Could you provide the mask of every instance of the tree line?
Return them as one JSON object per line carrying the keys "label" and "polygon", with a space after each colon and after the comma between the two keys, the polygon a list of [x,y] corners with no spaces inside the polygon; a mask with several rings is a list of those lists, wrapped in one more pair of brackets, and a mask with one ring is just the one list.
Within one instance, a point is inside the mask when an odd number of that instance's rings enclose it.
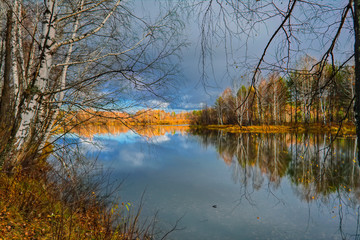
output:
{"label": "tree line", "polygon": [[190,124],[190,113],[184,111],[176,113],[177,112],[171,111],[171,112],[159,109],[145,109],[139,110],[134,113],[115,111],[95,111],[91,109],[84,109],[86,110],[73,111],[71,115],[67,113],[68,117],[67,122],[72,124],[67,124],[68,128],[72,128],[74,126],[80,125],[82,124],[86,126],[93,125],[122,125],[126,126],[145,125],[159,125],[186,124]]}
{"label": "tree line", "polygon": [[277,125],[288,124],[308,124],[312,123],[327,124],[346,121],[350,123],[354,123],[354,111],[353,104],[355,93],[355,84],[354,67],[350,65],[340,67],[331,65],[326,65],[319,76],[319,70],[313,67],[316,60],[310,56],[306,56],[300,60],[300,70],[290,72],[287,76],[283,77],[277,72],[271,72],[266,78],[262,78],[257,86],[247,86],[243,85],[234,91],[230,88],[226,88],[223,92],[216,100],[213,106],[202,109],[203,110],[193,111],[193,123],[206,125],[209,124],[237,124],[241,126],[269,124]]}

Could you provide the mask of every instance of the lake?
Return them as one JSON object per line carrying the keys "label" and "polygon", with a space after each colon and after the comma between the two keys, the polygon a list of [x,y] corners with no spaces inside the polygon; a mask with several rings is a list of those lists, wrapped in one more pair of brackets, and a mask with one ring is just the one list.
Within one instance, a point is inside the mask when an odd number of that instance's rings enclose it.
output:
{"label": "lake", "polygon": [[171,233],[168,239],[359,239],[360,173],[355,151],[356,141],[355,136],[339,137],[333,142],[330,135],[322,134],[257,134],[253,133],[235,134],[225,133],[221,131],[191,130],[184,126],[166,127],[159,126],[132,131],[122,128],[109,127],[106,131],[101,128],[83,132],[79,131],[77,136],[82,136],[81,149],[90,158],[97,158],[104,169],[111,169],[112,179],[125,180],[120,189],[116,194],[122,202],[138,206],[141,196],[145,190],[142,217],[153,216],[158,211],[157,226],[164,231],[170,230],[179,218],[178,228],[182,229]]}

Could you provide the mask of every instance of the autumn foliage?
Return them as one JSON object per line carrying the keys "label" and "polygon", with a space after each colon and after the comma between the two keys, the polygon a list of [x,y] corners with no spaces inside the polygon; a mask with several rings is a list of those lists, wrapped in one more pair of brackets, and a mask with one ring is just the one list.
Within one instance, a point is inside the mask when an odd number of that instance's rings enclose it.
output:
{"label": "autumn foliage", "polygon": [[190,113],[184,111],[179,113],[171,112],[167,112],[163,110],[152,109],[148,109],[140,110],[135,113],[120,112],[108,111],[97,111],[86,109],[87,110],[76,111],[69,113],[65,116],[66,122],[70,125],[85,123],[90,124],[103,124],[112,125],[122,123],[125,125],[173,125],[190,124]]}
{"label": "autumn foliage", "polygon": [[242,126],[265,125],[310,125],[314,124],[329,125],[340,122],[354,125],[355,115],[353,107],[355,92],[354,84],[355,80],[354,69],[350,66],[346,66],[342,68],[326,65],[320,74],[316,69],[311,67],[316,60],[307,56],[299,63],[303,70],[291,72],[287,76],[282,76],[278,73],[272,72],[268,76],[252,86],[243,86],[233,89],[228,88],[218,97],[213,106],[205,108],[201,110],[193,112],[193,124],[204,125],[228,125],[230,124]]}

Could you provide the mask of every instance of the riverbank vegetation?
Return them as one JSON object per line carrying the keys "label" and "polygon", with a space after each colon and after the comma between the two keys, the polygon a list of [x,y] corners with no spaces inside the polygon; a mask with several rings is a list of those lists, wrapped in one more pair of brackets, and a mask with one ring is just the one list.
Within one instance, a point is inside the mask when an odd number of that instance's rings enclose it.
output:
{"label": "riverbank vegetation", "polygon": [[329,133],[335,135],[356,135],[356,130],[354,124],[343,124],[341,125],[334,123],[330,125],[315,124],[307,125],[298,124],[296,125],[253,125],[249,126],[227,125],[191,125],[189,129],[197,129],[220,130],[225,132],[236,133]]}
{"label": "riverbank vegetation", "polygon": [[44,160],[28,169],[17,168],[13,170],[11,175],[3,171],[0,172],[0,239],[123,239],[152,239],[154,235],[154,222],[150,221],[146,224],[138,222],[141,208],[136,212],[130,203],[119,203],[109,206],[99,188],[98,182],[91,184],[85,175],[76,177],[56,171]]}
{"label": "riverbank vegetation", "polygon": [[[339,129],[341,125],[346,124],[346,132],[355,133],[355,120],[353,106],[353,102],[355,94],[355,79],[353,66],[343,66],[341,69],[337,67],[334,69],[331,64],[326,66],[320,79],[314,74],[319,70],[313,69],[316,59],[306,56],[299,63],[302,67],[303,71],[294,71],[287,78],[281,77],[277,72],[270,73],[267,78],[263,78],[261,82],[255,87],[242,86],[234,91],[228,88],[218,97],[214,105],[198,111],[193,111],[193,123],[196,125],[211,125],[212,129],[216,125],[234,125],[233,130],[238,129],[242,131],[251,131],[260,127],[262,129],[270,129],[282,131],[289,131],[298,130],[303,131],[307,130],[332,131]],[[325,87],[319,89],[320,85]]]}

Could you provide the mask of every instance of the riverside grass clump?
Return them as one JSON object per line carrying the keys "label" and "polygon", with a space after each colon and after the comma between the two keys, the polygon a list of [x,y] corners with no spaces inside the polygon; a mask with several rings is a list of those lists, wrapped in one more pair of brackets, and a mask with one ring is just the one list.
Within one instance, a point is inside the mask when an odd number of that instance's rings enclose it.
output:
{"label": "riverside grass clump", "polygon": [[60,178],[71,178],[71,176],[60,176],[44,159],[28,170],[17,166],[11,173],[0,170],[0,239],[110,239],[152,239],[154,228],[154,221],[146,225],[140,226],[139,220],[140,210],[132,214],[133,209],[131,203],[122,203],[115,205],[109,207],[105,200],[101,197],[99,197],[95,189],[80,187],[74,181],[54,180]]}

